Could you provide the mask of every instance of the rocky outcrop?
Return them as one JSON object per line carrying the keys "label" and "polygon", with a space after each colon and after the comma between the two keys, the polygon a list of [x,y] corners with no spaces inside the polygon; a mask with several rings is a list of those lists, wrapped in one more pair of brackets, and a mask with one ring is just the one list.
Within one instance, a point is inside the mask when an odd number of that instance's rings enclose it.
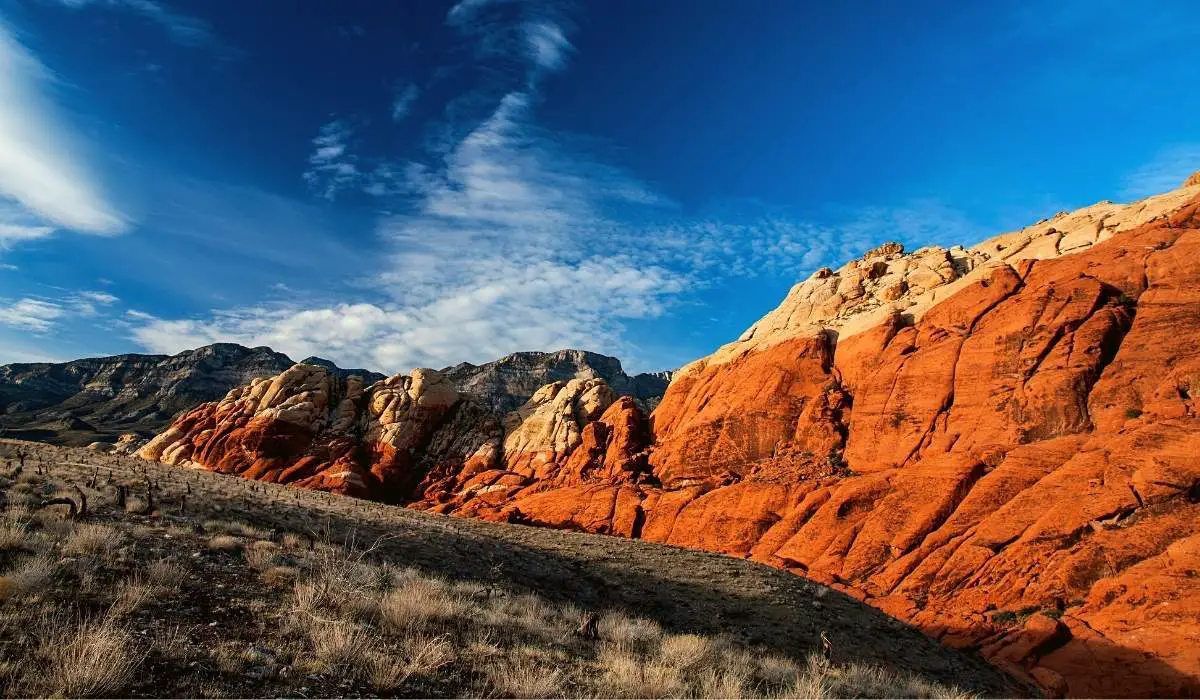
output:
{"label": "rocky outcrop", "polygon": [[890,243],[837,270],[819,270],[735,342],[679,371],[653,415],[594,376],[551,382],[503,418],[430,369],[363,389],[306,370],[252,385],[185,416],[141,453],[147,457],[394,501],[437,512],[634,537],[750,558],[836,586],[954,646],[972,650],[1052,693],[1089,696],[1180,695],[1200,693],[1200,461],[1200,358],[1200,185],[1128,205],[1100,204],[965,248],[905,250]]}
{"label": "rocky outcrop", "polygon": [[145,458],[179,466],[196,466],[270,482],[291,484],[390,502],[411,502],[425,477],[438,477],[443,470],[493,466],[499,453],[500,427],[492,416],[463,401],[445,376],[433,370],[416,369],[409,375],[397,375],[366,387],[359,376],[343,377],[319,365],[297,364],[272,379],[259,379],[229,393],[223,400],[192,409],[137,453]]}

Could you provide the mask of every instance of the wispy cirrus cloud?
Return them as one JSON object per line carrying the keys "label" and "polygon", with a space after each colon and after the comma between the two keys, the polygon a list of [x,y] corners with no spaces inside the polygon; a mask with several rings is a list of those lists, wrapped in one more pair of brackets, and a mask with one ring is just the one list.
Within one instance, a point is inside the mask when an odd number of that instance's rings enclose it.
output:
{"label": "wispy cirrus cloud", "polygon": [[80,149],[72,133],[62,125],[45,93],[55,80],[53,74],[19,42],[12,29],[0,21],[0,104],[5,105],[0,111],[0,247],[49,236],[58,228],[100,235],[119,234],[127,229],[129,221],[104,198],[97,183],[77,157]]}
{"label": "wispy cirrus cloud", "polygon": [[308,182],[316,194],[330,198],[344,189],[359,188],[379,198],[391,212],[378,218],[375,231],[384,249],[357,299],[333,294],[320,303],[280,302],[219,309],[189,318],[130,318],[132,336],[145,348],[164,353],[219,340],[270,346],[294,356],[321,355],[341,363],[393,372],[420,366],[442,367],[462,361],[482,362],[518,350],[580,347],[624,356],[636,366],[654,367],[654,359],[641,357],[626,335],[627,323],[663,317],[700,288],[764,274],[802,279],[816,266],[859,254],[882,239],[901,238],[913,243],[938,242],[973,227],[953,210],[928,201],[894,209],[847,212],[836,225],[818,225],[789,214],[741,207],[736,214],[686,217],[672,200],[615,163],[603,145],[544,128],[537,119],[543,96],[538,76],[564,68],[571,48],[565,27],[544,4],[529,5],[511,0],[465,0],[453,8],[446,20],[482,46],[482,60],[521,60],[524,72],[476,91],[460,100],[473,108],[489,98],[486,109],[467,117],[455,110],[445,138],[418,158],[376,161],[353,152],[353,133],[340,122],[327,123],[313,143]]}
{"label": "wispy cirrus cloud", "polygon": [[401,121],[408,115],[417,99],[419,95],[419,89],[415,84],[409,83],[397,89],[392,100],[391,111],[391,116],[393,121]]}
{"label": "wispy cirrus cloud", "polygon": [[110,307],[120,301],[116,296],[105,292],[83,290],[56,297],[28,296],[13,300],[0,300],[0,325],[26,330],[41,334],[50,333],[60,322],[73,318],[102,316],[102,309]]}
{"label": "wispy cirrus cloud", "polygon": [[22,298],[8,304],[0,304],[0,324],[34,332],[41,333],[48,331],[55,325],[56,321],[69,313],[62,305],[47,300],[32,298]]}
{"label": "wispy cirrus cloud", "polygon": [[303,179],[314,193],[326,199],[333,200],[338,192],[346,189],[358,183],[362,177],[357,165],[357,157],[350,150],[350,141],[353,135],[353,129],[342,120],[334,120],[322,126],[318,134],[312,141],[313,150],[309,158],[309,168],[303,175]]}
{"label": "wispy cirrus cloud", "polygon": [[1121,197],[1136,200],[1175,189],[1181,186],[1186,178],[1200,170],[1200,144],[1179,144],[1160,151],[1153,159],[1136,169],[1124,178],[1122,184]]}
{"label": "wispy cirrus cloud", "polygon": [[523,26],[523,34],[532,58],[538,67],[548,70],[558,70],[564,67],[567,52],[573,48],[560,25],[554,21],[541,20],[526,22]]}

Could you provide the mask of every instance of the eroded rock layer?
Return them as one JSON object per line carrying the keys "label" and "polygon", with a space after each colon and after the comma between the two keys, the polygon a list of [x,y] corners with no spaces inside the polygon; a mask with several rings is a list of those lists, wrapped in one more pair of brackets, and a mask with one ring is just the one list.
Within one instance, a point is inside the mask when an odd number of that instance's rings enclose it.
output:
{"label": "eroded rock layer", "polygon": [[190,412],[140,452],[148,458],[392,501],[437,512],[634,537],[750,558],[825,582],[876,606],[955,646],[972,650],[1055,694],[1090,696],[1200,694],[1200,284],[1200,185],[1130,205],[1097,205],[973,247],[906,251],[886,245],[837,271],[821,270],[794,288],[783,304],[730,345],[678,372],[652,417],[599,379],[574,379],[543,386],[522,407],[501,417],[463,397],[437,371],[420,370],[366,387],[302,365]]}

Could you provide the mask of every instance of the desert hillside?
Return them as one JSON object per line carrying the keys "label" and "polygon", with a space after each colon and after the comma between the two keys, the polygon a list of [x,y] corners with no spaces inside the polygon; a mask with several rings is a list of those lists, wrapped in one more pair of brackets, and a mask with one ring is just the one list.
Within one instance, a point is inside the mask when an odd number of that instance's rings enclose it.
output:
{"label": "desert hillside", "polygon": [[1200,187],[1191,181],[1179,190],[1128,205],[1102,203],[967,247],[912,250],[889,243],[836,270],[819,269],[736,341],[680,370],[652,415],[598,378],[548,383],[517,410],[502,415],[459,391],[442,372],[418,370],[369,385],[304,364],[233,390],[223,400],[188,411],[139,453],[149,459],[358,496],[441,513],[617,535],[754,559],[832,586],[1058,695],[1178,695],[1200,690],[1200,584],[1196,583],[1200,424],[1196,409],[1200,372],[1194,349],[1200,341]]}
{"label": "desert hillside", "polygon": [[0,445],[0,658],[0,691],[6,696],[171,697],[550,697],[1007,696],[1028,692],[979,660],[956,652],[848,596],[768,567],[696,551],[589,535],[455,519],[195,470],[187,471],[91,451],[4,440]]}

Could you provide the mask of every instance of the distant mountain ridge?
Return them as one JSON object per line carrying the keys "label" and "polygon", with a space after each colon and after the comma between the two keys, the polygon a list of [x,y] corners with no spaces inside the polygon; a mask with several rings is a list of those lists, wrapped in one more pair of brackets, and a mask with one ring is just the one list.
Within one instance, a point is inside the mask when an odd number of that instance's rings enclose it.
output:
{"label": "distant mountain ridge", "polygon": [[482,365],[463,363],[441,369],[441,373],[450,379],[458,391],[497,413],[503,414],[518,408],[540,388],[550,383],[575,379],[603,379],[617,395],[629,395],[648,409],[652,409],[665,392],[672,372],[643,373],[631,376],[625,372],[619,359],[582,350],[565,349],[553,352],[518,352]]}
{"label": "distant mountain ridge", "polygon": [[[222,399],[228,392],[255,379],[273,377],[297,364],[288,356],[265,346],[250,348],[234,343],[217,343],[172,355],[130,354],[80,359],[62,363],[17,363],[0,366],[0,435],[72,445],[117,441],[122,434],[133,433],[147,437],[164,429],[174,417],[201,404]],[[518,408],[544,384],[578,378],[607,380],[617,393],[631,396],[648,408],[658,403],[669,381],[670,373],[627,375],[616,358],[578,350],[562,350],[555,352],[519,352],[483,365],[461,363],[445,371],[462,393],[478,400],[480,404],[500,413]],[[358,375],[366,386],[387,378],[384,374],[366,369],[344,369],[323,358],[311,356],[298,363],[323,367],[342,379]]]}

